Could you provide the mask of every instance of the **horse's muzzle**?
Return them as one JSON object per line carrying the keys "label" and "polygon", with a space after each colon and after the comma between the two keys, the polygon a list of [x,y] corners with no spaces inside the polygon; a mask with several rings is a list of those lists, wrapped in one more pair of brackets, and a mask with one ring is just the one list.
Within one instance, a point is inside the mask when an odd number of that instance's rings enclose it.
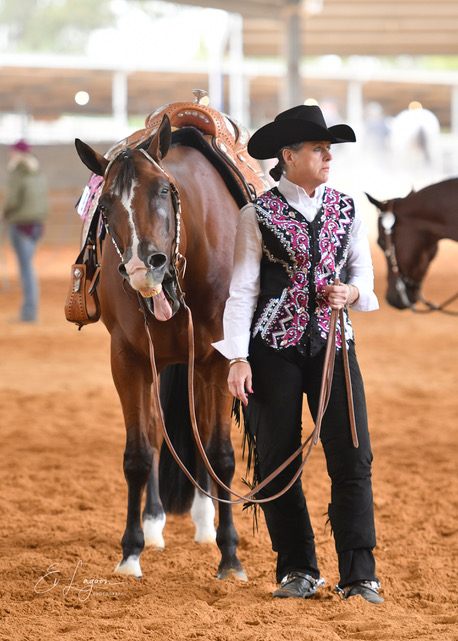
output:
{"label": "horse's muzzle", "polygon": [[120,274],[134,286],[138,290],[138,280],[143,281],[142,286],[153,287],[159,285],[163,280],[168,261],[166,254],[159,252],[154,252],[143,261],[137,259],[134,263],[131,259],[126,263],[122,262],[118,267]]}

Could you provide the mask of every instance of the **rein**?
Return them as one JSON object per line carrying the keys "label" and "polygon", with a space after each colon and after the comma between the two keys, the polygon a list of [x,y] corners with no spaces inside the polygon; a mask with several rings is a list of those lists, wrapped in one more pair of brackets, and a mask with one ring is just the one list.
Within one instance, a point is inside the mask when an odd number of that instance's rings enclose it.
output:
{"label": "rein", "polygon": [[[197,447],[209,474],[216,483],[230,494],[236,496],[237,500],[222,499],[213,495],[201,487],[180,459],[171,441],[166,428],[159,396],[159,379],[155,362],[154,347],[147,318],[146,311],[142,303],[142,309],[144,316],[146,333],[148,338],[150,358],[153,377],[154,398],[164,438],[174,459],[192,484],[203,494],[213,500],[229,504],[238,504],[247,501],[252,504],[261,504],[275,500],[287,492],[297,480],[305,467],[314,445],[318,442],[320,433],[322,420],[329,401],[335,360],[335,340],[337,317],[340,316],[342,337],[345,336],[343,311],[332,310],[323,369],[318,411],[314,429],[306,440],[294,453],[266,478],[245,495],[239,494],[225,484],[216,474],[208,458],[199,433],[195,414],[194,391],[194,364],[195,360],[194,339],[194,331],[191,311],[182,298],[182,303],[188,317],[188,395],[192,429]],[[273,480],[305,450],[308,443],[308,448],[299,468],[285,487],[276,494],[263,499],[257,499],[251,498]],[[346,343],[344,339],[344,363],[353,447],[358,447],[351,383]],[[337,278],[335,285],[339,282]]]}
{"label": "rein", "polygon": [[[404,306],[416,313],[422,314],[437,311],[450,315],[458,316],[458,312],[451,311],[444,309],[458,298],[458,292],[441,304],[437,305],[425,299],[422,292],[422,283],[404,275],[401,271],[397,260],[395,246],[392,231],[396,221],[395,215],[392,209],[394,201],[390,201],[387,206],[392,208],[378,214],[384,232],[385,248],[384,252],[395,278],[395,287]],[[428,308],[421,310],[417,308],[415,304],[410,301],[407,291],[408,286],[418,288],[418,299]]]}
{"label": "rein", "polygon": [[[181,226],[181,203],[178,189],[162,166],[157,162],[143,149],[138,149],[147,159],[164,174],[170,186],[176,222],[174,253],[171,264],[179,294],[180,302],[187,314],[188,322],[188,398],[192,429],[197,447],[209,474],[216,483],[231,495],[236,496],[236,500],[224,499],[214,496],[200,486],[181,460],[171,441],[166,428],[160,400],[159,387],[159,379],[157,371],[152,337],[148,320],[148,313],[141,295],[137,293],[144,319],[149,348],[149,353],[153,379],[153,396],[164,438],[174,459],[183,472],[198,491],[213,500],[229,504],[238,504],[244,502],[259,504],[275,500],[287,492],[297,480],[304,469],[313,447],[319,440],[322,420],[330,398],[335,358],[335,336],[338,316],[340,315],[341,331],[343,339],[344,363],[353,446],[358,447],[347,348],[345,340],[344,317],[343,311],[332,310],[324,363],[318,411],[314,429],[304,443],[283,463],[259,484],[244,495],[238,493],[229,487],[218,477],[208,458],[200,436],[195,413],[194,390],[194,373],[195,353],[194,330],[191,311],[184,301],[184,294],[178,281],[178,263],[183,260],[182,277],[186,266],[186,258],[179,253]],[[308,444],[308,448],[298,469],[286,486],[276,494],[263,499],[251,498],[275,478],[304,451]],[[106,230],[110,235],[118,255],[122,258],[122,253],[110,232],[107,217],[101,209],[102,219]],[[122,149],[108,165],[105,172],[105,179],[115,159],[121,156],[125,159],[131,158],[126,149]],[[340,282],[336,278],[335,285]]]}

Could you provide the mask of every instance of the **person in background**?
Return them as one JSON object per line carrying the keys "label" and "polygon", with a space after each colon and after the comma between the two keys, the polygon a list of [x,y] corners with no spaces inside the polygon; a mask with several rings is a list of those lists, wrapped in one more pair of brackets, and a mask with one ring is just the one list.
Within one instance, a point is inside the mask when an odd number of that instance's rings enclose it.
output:
{"label": "person in background", "polygon": [[45,221],[48,215],[47,186],[45,176],[41,170],[39,162],[26,141],[21,140],[9,148],[9,158],[5,193],[6,199],[3,209],[3,216],[9,226],[10,239],[18,261],[23,298],[19,319],[23,322],[35,322],[38,317],[39,291],[39,282],[34,268],[33,261],[37,244],[43,233]]}
{"label": "person in background", "polygon": [[[255,449],[255,472],[257,481],[262,481],[281,465],[301,444],[301,420],[304,393],[312,416],[316,420],[324,360],[332,310],[344,310],[345,332],[337,325],[335,366],[330,399],[321,425],[321,438],[331,483],[331,501],[328,507],[328,515],[335,541],[340,577],[336,590],[345,600],[359,595],[374,605],[381,602],[373,552],[376,543],[371,480],[372,457],[363,384],[355,352],[354,336],[347,308],[369,312],[379,307],[373,288],[373,269],[366,226],[350,197],[327,186],[332,157],[331,144],[355,142],[355,134],[349,126],[336,124],[328,128],[319,107],[300,105],[284,112],[252,135],[248,147],[249,154],[258,159],[277,158],[277,164],[270,172],[278,184],[241,210],[237,226],[233,274],[223,319],[224,339],[212,345],[230,360],[228,383],[231,392],[243,405],[245,428]],[[272,595],[279,598],[312,598],[322,583],[315,549],[314,536],[300,476],[287,492],[273,501],[261,504],[274,550],[277,554],[276,580],[281,585]],[[348,350],[359,448],[353,445],[351,433],[343,357],[345,346]],[[299,457],[257,494],[255,498],[268,498],[285,487],[301,464]]]}

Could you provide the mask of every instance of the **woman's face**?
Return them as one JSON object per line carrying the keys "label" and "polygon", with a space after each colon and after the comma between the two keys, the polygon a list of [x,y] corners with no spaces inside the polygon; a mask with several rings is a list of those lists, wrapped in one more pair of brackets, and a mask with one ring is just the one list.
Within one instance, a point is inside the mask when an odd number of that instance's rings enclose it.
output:
{"label": "woman's face", "polygon": [[311,196],[317,187],[327,181],[329,176],[330,164],[332,159],[331,148],[331,143],[327,141],[317,141],[313,142],[304,142],[299,150],[285,149],[283,154],[286,165],[286,178],[304,188],[307,193]]}

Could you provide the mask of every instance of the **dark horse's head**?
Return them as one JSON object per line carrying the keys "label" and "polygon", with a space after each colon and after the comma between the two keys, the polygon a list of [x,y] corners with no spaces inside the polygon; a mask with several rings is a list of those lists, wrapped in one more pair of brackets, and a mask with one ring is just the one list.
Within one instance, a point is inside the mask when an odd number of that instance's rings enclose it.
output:
{"label": "dark horse's head", "polygon": [[155,316],[160,320],[168,320],[179,306],[173,281],[174,271],[173,256],[176,240],[178,213],[176,209],[177,198],[174,186],[161,164],[169,149],[171,140],[171,130],[169,118],[165,117],[146,149],[123,148],[110,161],[80,140],[74,142],[82,162],[94,173],[105,178],[98,205],[108,230],[121,257],[119,271],[132,287],[144,297],[153,299]]}
{"label": "dark horse's head", "polygon": [[386,256],[388,272],[388,283],[386,299],[389,304],[398,309],[412,308],[419,299],[422,281],[429,265],[437,251],[437,239],[424,231],[421,227],[417,216],[415,216],[416,210],[415,192],[411,192],[407,197],[380,202],[366,193],[369,200],[378,210],[378,243]]}

